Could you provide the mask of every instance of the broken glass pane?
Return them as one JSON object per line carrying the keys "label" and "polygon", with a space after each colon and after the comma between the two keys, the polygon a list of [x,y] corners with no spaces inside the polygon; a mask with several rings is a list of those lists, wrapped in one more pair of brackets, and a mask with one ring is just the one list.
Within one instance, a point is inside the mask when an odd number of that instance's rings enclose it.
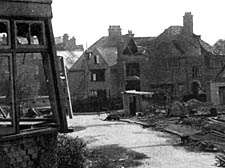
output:
{"label": "broken glass pane", "polygon": [[8,23],[3,21],[0,21],[0,46],[8,45]]}
{"label": "broken glass pane", "polygon": [[44,44],[43,35],[43,27],[41,23],[33,23],[30,25],[31,37],[31,44],[35,44],[42,45]]}
{"label": "broken glass pane", "polygon": [[29,39],[30,41],[29,36],[29,24],[27,23],[16,23],[17,31],[17,35],[16,33],[17,37],[17,44],[23,44],[21,45],[28,44],[29,44]]}
{"label": "broken glass pane", "polygon": [[17,35],[16,33],[17,39],[17,44],[24,45],[44,45],[43,25],[42,23],[37,22],[18,22],[16,23],[17,31]]}
{"label": "broken glass pane", "polygon": [[11,118],[12,120],[12,110],[13,112],[12,103],[12,87],[11,74],[10,61],[10,57],[7,55],[0,54],[0,126],[3,127],[10,126],[12,123]]}
{"label": "broken glass pane", "polygon": [[42,57],[41,53],[17,53],[16,58],[16,65],[17,69],[16,82],[17,100],[18,104],[20,107],[20,116],[23,118],[43,118],[51,116],[52,114],[49,97],[47,86],[47,81],[44,70]]}

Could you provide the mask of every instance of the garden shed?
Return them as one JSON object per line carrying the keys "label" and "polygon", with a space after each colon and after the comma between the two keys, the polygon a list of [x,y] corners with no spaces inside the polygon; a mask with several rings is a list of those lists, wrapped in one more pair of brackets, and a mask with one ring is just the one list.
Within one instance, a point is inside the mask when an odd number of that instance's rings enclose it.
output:
{"label": "garden shed", "polygon": [[136,116],[136,112],[144,112],[148,106],[152,103],[152,99],[154,94],[154,92],[147,92],[132,90],[127,90],[129,91],[125,91],[121,94],[123,94],[123,103],[124,109],[126,114],[134,116],[135,114]]}

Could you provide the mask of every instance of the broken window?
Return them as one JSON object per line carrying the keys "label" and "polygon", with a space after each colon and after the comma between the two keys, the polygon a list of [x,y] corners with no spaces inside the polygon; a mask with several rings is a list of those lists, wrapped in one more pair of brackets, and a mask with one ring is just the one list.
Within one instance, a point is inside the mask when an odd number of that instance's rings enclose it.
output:
{"label": "broken window", "polygon": [[10,132],[14,132],[14,130],[13,125],[15,124],[14,115],[14,104],[13,93],[13,89],[12,66],[12,62],[11,55],[9,54],[0,54],[0,129],[0,134],[2,135],[6,134],[10,134]]}
{"label": "broken window", "polygon": [[44,37],[43,32],[44,27],[42,22],[35,22],[21,21],[17,21],[16,24],[16,36],[17,44],[20,45],[44,45]]}
{"label": "broken window", "polygon": [[44,118],[49,117],[52,115],[47,84],[47,79],[44,71],[43,64],[42,55],[39,53],[17,53],[16,58],[16,83],[17,103],[18,107],[19,105],[20,114],[20,118]]}
{"label": "broken window", "polygon": [[9,32],[9,25],[8,21],[0,20],[0,48],[1,46],[5,46],[9,45],[9,34],[8,36]]}
{"label": "broken window", "polygon": [[[30,12],[28,11],[17,12],[16,6],[12,5],[12,9],[6,10],[7,8],[11,7],[10,1],[3,4],[3,10],[0,17],[0,136],[14,134],[19,134],[21,129],[24,134],[25,129],[34,130],[47,129],[55,127],[60,132],[67,132],[68,130],[66,119],[65,107],[61,87],[55,52],[54,41],[51,22],[51,10],[48,6],[49,2],[39,4],[38,10],[31,10],[32,9],[36,9],[37,5],[29,2],[21,2],[21,5],[25,5],[20,9],[28,9],[31,7]],[[17,4],[14,2],[11,4]],[[24,20],[19,19],[24,18]],[[46,32],[48,33],[46,37]]]}
{"label": "broken window", "polygon": [[140,72],[139,63],[127,63],[126,66],[126,71],[127,77],[137,76],[138,78],[140,76]]}
{"label": "broken window", "polygon": [[97,69],[99,70],[91,70],[91,81],[105,81],[105,70],[101,69]]}

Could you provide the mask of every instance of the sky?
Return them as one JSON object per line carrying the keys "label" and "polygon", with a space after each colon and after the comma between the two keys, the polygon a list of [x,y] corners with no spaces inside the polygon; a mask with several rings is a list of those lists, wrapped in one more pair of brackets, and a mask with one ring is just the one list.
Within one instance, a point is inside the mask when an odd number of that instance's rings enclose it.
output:
{"label": "sky", "polygon": [[107,36],[109,25],[120,25],[123,34],[127,34],[128,30],[132,30],[136,37],[155,37],[162,33],[164,30],[173,25],[183,25],[183,17],[186,12],[191,12],[193,15],[193,27],[195,35],[200,35],[203,40],[212,45],[219,39],[225,39],[225,0],[53,0],[52,6],[53,16],[52,22],[54,34],[56,37],[61,36],[66,33],[71,37],[73,36],[77,39],[77,44],[83,44],[85,49],[90,46],[96,41],[103,36]]}

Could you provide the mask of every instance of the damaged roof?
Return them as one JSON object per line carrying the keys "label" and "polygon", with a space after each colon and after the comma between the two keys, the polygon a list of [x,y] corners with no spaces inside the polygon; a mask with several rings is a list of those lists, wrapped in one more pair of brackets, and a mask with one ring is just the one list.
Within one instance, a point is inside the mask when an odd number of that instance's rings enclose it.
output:
{"label": "damaged roof", "polygon": [[100,47],[98,48],[97,49],[97,50],[101,55],[104,59],[108,65],[108,66],[112,66],[116,64],[117,62],[117,54],[118,56],[117,52],[117,48],[115,47],[108,47],[104,48]]}

